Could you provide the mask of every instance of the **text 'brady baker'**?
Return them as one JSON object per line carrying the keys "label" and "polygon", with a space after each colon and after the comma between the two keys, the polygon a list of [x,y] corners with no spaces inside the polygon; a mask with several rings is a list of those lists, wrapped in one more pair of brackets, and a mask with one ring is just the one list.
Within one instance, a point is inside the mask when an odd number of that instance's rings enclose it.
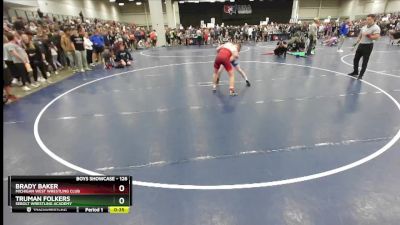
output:
{"label": "text 'brady baker'", "polygon": [[25,189],[25,190],[30,189],[58,189],[58,184],[15,184],[15,188],[18,190]]}

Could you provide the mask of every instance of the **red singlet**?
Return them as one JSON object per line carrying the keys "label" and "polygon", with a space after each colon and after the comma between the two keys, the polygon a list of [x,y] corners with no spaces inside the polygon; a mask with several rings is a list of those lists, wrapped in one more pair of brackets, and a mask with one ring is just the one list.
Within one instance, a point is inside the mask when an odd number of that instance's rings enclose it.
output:
{"label": "red singlet", "polygon": [[230,59],[232,55],[232,54],[230,50],[225,48],[221,48],[218,53],[215,60],[214,65],[215,72],[216,70],[217,72],[222,64],[226,70],[227,71],[229,72],[230,71],[233,69],[231,64]]}

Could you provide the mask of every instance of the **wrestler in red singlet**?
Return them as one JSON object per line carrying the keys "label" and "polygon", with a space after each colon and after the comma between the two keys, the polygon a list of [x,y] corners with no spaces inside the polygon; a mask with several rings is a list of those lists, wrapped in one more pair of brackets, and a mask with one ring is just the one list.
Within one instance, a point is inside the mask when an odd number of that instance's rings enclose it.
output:
{"label": "wrestler in red singlet", "polygon": [[240,44],[226,43],[226,44],[219,46],[217,49],[218,52],[214,63],[214,70],[213,79],[214,77],[213,91],[216,91],[217,81],[222,70],[219,70],[221,66],[222,65],[228,73],[229,75],[229,83],[230,95],[233,96],[237,95],[237,94],[234,89],[234,77],[233,68],[231,64],[231,61],[233,61],[238,58],[240,49]]}

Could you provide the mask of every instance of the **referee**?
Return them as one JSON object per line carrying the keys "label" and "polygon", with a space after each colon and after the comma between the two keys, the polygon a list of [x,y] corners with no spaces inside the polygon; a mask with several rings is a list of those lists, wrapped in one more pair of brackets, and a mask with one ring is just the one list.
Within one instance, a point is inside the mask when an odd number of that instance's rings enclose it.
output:
{"label": "referee", "polygon": [[[381,31],[379,26],[375,24],[375,15],[369,14],[367,17],[366,22],[367,24],[361,28],[360,34],[356,42],[353,46],[359,45],[356,52],[353,63],[354,71],[348,75],[354,76],[354,77],[358,76],[358,79],[362,79],[363,76],[367,68],[368,61],[370,56],[373,49],[373,44],[374,40],[380,39],[380,33]],[[358,72],[359,66],[359,62],[362,56],[363,59],[362,68],[359,74]]]}
{"label": "referee", "polygon": [[317,40],[318,29],[320,22],[318,18],[314,18],[314,22],[310,25],[309,26],[309,30],[308,34],[309,42],[306,54],[307,56],[311,55],[311,53],[314,47]]}

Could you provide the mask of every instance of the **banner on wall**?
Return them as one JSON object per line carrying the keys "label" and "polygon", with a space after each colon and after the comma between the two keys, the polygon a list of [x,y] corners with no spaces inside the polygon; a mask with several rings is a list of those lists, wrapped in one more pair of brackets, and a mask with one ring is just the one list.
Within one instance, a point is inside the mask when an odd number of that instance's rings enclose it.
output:
{"label": "banner on wall", "polygon": [[214,24],[215,24],[215,18],[211,18],[211,23]]}
{"label": "banner on wall", "polygon": [[223,9],[225,14],[233,15],[240,14],[238,15],[247,14],[251,14],[252,12],[252,10],[251,5],[224,5],[224,7]]}
{"label": "banner on wall", "polygon": [[201,20],[200,23],[201,23],[200,26],[202,28],[206,27],[205,26],[204,20]]}

